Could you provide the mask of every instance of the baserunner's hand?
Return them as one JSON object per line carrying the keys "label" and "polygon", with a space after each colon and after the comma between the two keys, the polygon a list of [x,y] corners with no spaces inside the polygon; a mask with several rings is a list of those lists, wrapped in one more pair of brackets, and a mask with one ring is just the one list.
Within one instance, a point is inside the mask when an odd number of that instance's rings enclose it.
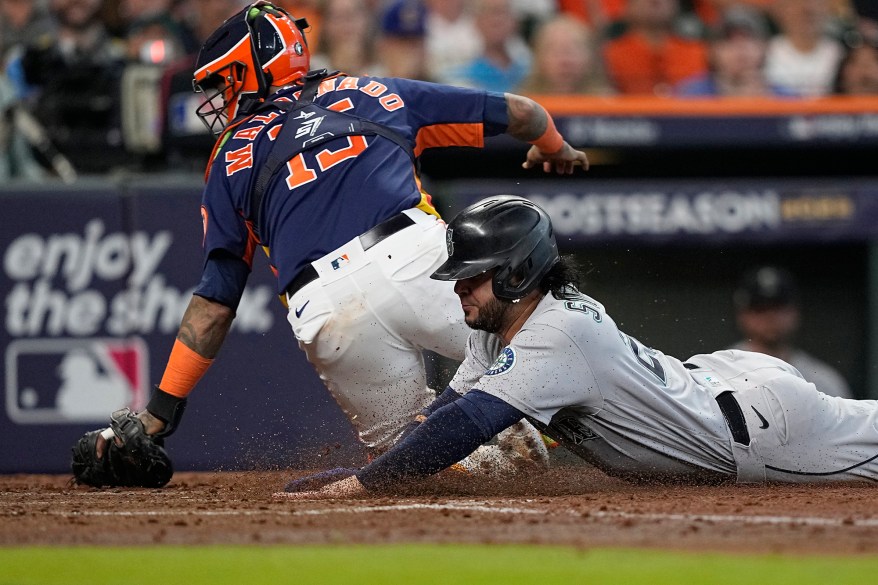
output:
{"label": "baserunner's hand", "polygon": [[318,500],[339,499],[354,498],[366,495],[368,492],[364,486],[360,483],[356,476],[352,476],[328,485],[319,490],[302,492],[278,492],[273,494],[273,498],[277,500]]}

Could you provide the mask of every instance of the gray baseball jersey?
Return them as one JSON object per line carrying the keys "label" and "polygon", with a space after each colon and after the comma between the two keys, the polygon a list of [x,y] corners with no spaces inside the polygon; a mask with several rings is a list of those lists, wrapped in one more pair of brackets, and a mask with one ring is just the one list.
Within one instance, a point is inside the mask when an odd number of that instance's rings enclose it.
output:
{"label": "gray baseball jersey", "polygon": [[[878,403],[830,397],[818,392],[789,364],[762,354],[731,350],[695,356],[684,362],[648,347],[619,330],[600,302],[579,293],[562,298],[546,295],[507,347],[498,336],[477,330],[470,335],[465,360],[450,384],[458,393],[476,389],[497,396],[523,412],[576,453],[611,474],[645,479],[689,478],[703,480],[737,475],[738,481],[814,481],[818,479],[878,479]],[[749,436],[737,443],[715,397],[728,391],[734,394]]]}

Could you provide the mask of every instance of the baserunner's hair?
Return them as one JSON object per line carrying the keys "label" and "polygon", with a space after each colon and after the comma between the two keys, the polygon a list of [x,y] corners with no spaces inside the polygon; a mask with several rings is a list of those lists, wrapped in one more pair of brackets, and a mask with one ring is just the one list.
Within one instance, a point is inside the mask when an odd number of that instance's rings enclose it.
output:
{"label": "baserunner's hair", "polygon": [[582,284],[584,276],[583,270],[572,255],[561,256],[558,261],[541,280],[539,286],[540,290],[546,294],[550,292],[557,296],[566,294],[570,294],[570,286],[578,290]]}

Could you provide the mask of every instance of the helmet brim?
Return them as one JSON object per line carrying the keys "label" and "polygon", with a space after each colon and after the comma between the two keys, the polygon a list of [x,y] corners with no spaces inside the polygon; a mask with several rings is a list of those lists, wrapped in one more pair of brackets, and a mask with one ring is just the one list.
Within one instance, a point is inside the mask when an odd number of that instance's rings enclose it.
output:
{"label": "helmet brim", "polygon": [[457,260],[453,258],[449,258],[432,273],[430,278],[437,280],[450,281],[457,281],[473,277],[486,272],[491,269],[496,267],[496,263],[492,260],[468,261]]}

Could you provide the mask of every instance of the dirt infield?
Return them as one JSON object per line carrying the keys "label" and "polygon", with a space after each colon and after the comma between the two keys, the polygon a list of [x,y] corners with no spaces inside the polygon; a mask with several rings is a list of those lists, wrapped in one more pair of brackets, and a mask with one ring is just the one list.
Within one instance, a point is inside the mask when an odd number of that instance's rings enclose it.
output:
{"label": "dirt infield", "polygon": [[94,489],[69,485],[67,476],[19,475],[0,476],[0,545],[290,544],[431,542],[560,544],[581,547],[646,547],[684,550],[775,553],[878,554],[878,487],[871,485],[781,486],[636,486],[620,482],[585,467],[559,467],[536,479],[493,480],[447,478],[401,496],[327,502],[285,502],[272,500],[271,494],[301,472],[178,473],[165,489]]}

